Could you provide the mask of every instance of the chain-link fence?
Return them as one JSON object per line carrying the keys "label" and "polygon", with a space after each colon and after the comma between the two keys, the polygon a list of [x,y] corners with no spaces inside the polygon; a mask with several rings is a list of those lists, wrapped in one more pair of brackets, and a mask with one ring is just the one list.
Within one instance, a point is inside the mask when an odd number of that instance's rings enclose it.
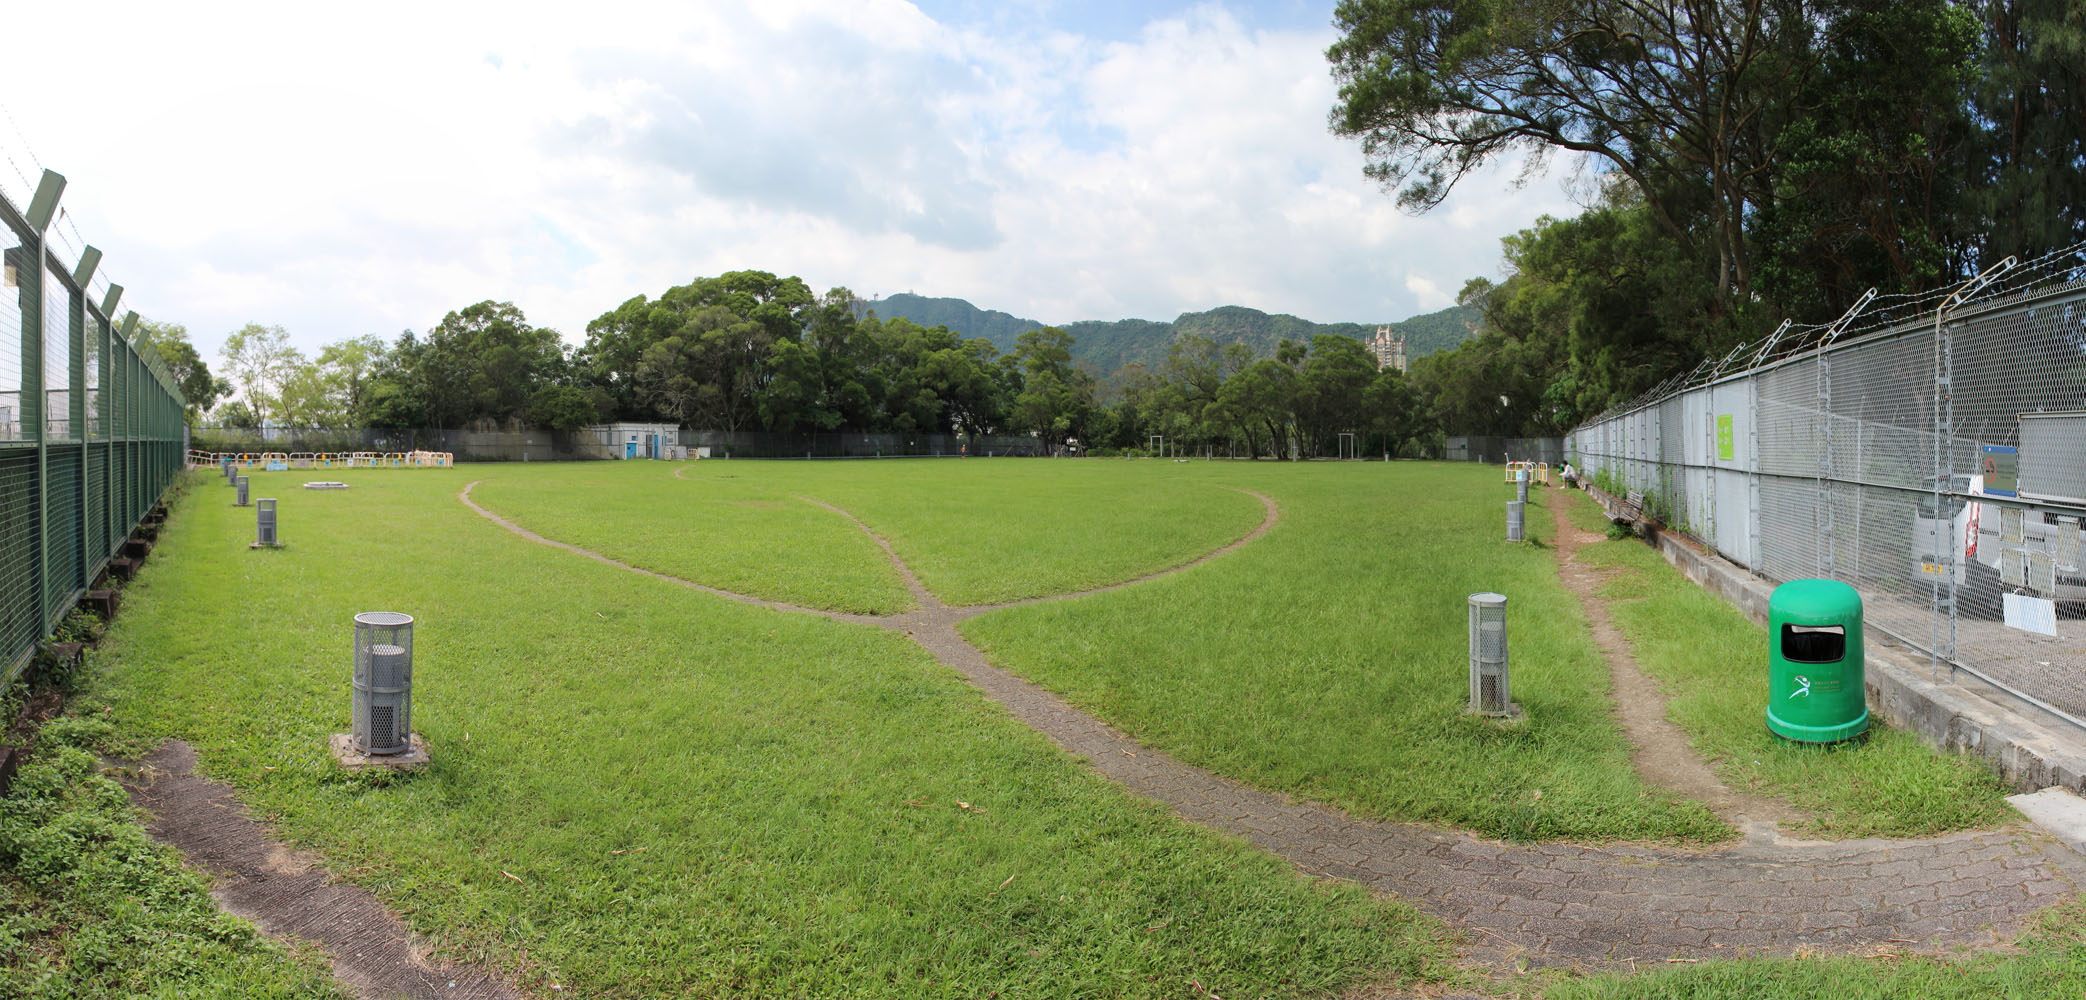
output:
{"label": "chain-link fence", "polygon": [[2086,518],[2086,273],[2081,245],[2019,267],[2005,262],[1969,284],[1927,296],[1868,298],[1831,325],[1783,328],[1578,427],[1565,439],[1570,458],[1606,489],[1642,491],[1648,513],[1774,582],[1813,577],[1842,579],[1861,590],[1868,625],[1929,654],[1939,680],[1958,679],[1960,669],[2086,728],[2086,569],[2081,566],[2081,524]]}
{"label": "chain-link fence", "polygon": [[0,289],[0,682],[10,681],[121,548],[182,467],[184,400],[155,351],[129,343],[136,315],[111,323],[122,290],[98,276],[99,251],[51,229],[64,179],[46,170],[25,210],[18,207],[11,188],[0,188],[0,250],[4,250],[4,289]]}

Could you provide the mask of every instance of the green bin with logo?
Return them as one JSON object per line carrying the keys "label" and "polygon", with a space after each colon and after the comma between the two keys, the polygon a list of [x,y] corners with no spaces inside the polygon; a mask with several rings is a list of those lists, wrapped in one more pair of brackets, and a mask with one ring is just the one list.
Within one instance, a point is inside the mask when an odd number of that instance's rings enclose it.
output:
{"label": "green bin with logo", "polygon": [[1806,579],[1789,581],[1776,588],[1769,600],[1769,699],[1765,717],[1770,731],[1793,742],[1821,744],[1848,740],[1864,733],[1870,722],[1865,696],[1865,673],[1861,597],[1852,586],[1836,580]]}

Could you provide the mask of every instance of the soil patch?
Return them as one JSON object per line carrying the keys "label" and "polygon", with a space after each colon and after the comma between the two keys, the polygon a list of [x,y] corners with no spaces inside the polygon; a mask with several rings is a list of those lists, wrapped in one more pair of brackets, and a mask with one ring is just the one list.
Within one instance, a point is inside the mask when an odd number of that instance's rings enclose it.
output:
{"label": "soil patch", "polygon": [[194,775],[195,753],[188,744],[175,739],[146,758],[126,785],[135,804],[150,812],[149,835],[182,851],[191,865],[218,878],[212,894],[223,910],[253,922],[269,935],[315,942],[331,957],[334,976],[360,996],[376,1000],[521,1000],[525,996],[485,969],[449,965],[432,959],[399,919],[365,889],[331,879],[317,856],[289,849],[246,815],[230,788]]}
{"label": "soil patch", "polygon": [[1561,582],[1581,601],[1595,641],[1609,665],[1617,715],[1635,749],[1631,759],[1644,781],[1704,804],[1752,838],[1775,839],[1779,824],[1800,822],[1806,817],[1784,802],[1739,792],[1724,784],[1688,744],[1685,734],[1666,715],[1666,697],[1656,682],[1642,671],[1596,590],[1608,574],[1578,559],[1579,549],[1602,539],[1572,522],[1563,503],[1551,503]]}

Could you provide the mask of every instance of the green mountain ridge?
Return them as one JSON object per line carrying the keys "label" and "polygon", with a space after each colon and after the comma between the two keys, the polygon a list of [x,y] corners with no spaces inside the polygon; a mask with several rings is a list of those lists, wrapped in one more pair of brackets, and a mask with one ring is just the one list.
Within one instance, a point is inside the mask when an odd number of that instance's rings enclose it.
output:
{"label": "green mountain ridge", "polygon": [[[1171,344],[1182,335],[1201,335],[1221,344],[1244,343],[1260,356],[1270,356],[1282,339],[1308,343],[1316,334],[1333,334],[1367,342],[1380,324],[1404,335],[1409,360],[1456,347],[1472,336],[1479,311],[1457,306],[1391,323],[1315,323],[1289,314],[1271,314],[1243,306],[1222,306],[1207,311],[1184,313],[1171,322],[1132,319],[1054,324],[1074,337],[1073,359],[1092,363],[1105,375],[1133,363],[1155,368],[1163,363]],[[867,306],[884,319],[903,318],[926,327],[943,326],[965,338],[984,337],[1002,352],[1012,352],[1019,334],[1047,325],[999,311],[981,309],[963,299],[901,293],[868,302]]]}

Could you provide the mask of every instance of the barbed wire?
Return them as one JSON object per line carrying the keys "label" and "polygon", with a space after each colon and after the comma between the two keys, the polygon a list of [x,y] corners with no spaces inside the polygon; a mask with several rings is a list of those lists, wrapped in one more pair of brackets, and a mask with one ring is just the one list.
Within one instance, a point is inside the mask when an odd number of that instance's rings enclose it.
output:
{"label": "barbed wire", "polygon": [[[4,102],[0,102],[0,118],[4,118],[15,139],[14,143],[0,141],[0,154],[23,182],[26,192],[33,192],[38,184],[21,167],[13,154],[13,148],[17,148],[31,161],[40,176],[45,167],[11,110]],[[67,207],[61,204],[56,223],[62,223],[62,229],[54,225],[52,232],[71,252],[72,259],[76,262],[89,244]],[[103,259],[90,283],[105,298],[108,287],[120,284]],[[138,314],[142,322],[147,314],[130,302],[130,291],[126,287],[125,302],[118,307]],[[120,340],[119,316],[106,317]],[[164,370],[155,350],[149,359],[155,369]],[[90,297],[90,302],[98,308],[100,299]],[[90,289],[82,289],[83,296],[90,296]]]}
{"label": "barbed wire", "polygon": [[[1896,328],[1930,315],[1963,286],[1949,285],[1925,291],[1873,296],[1853,318],[1845,316],[1821,323],[1787,323],[1766,338],[1742,343],[1721,358],[1705,358],[1689,371],[1675,375],[1626,400],[1580,422],[1580,426],[1600,423],[1654,404],[1716,380],[1753,371],[1817,349],[1829,334],[1836,343]],[[1991,302],[2038,293],[2050,286],[2086,281],[2086,239],[2059,248],[2005,270],[1960,303]],[[1743,367],[1726,369],[1726,365],[1738,357],[1747,359]],[[1848,325],[1835,333],[1844,319]]]}

